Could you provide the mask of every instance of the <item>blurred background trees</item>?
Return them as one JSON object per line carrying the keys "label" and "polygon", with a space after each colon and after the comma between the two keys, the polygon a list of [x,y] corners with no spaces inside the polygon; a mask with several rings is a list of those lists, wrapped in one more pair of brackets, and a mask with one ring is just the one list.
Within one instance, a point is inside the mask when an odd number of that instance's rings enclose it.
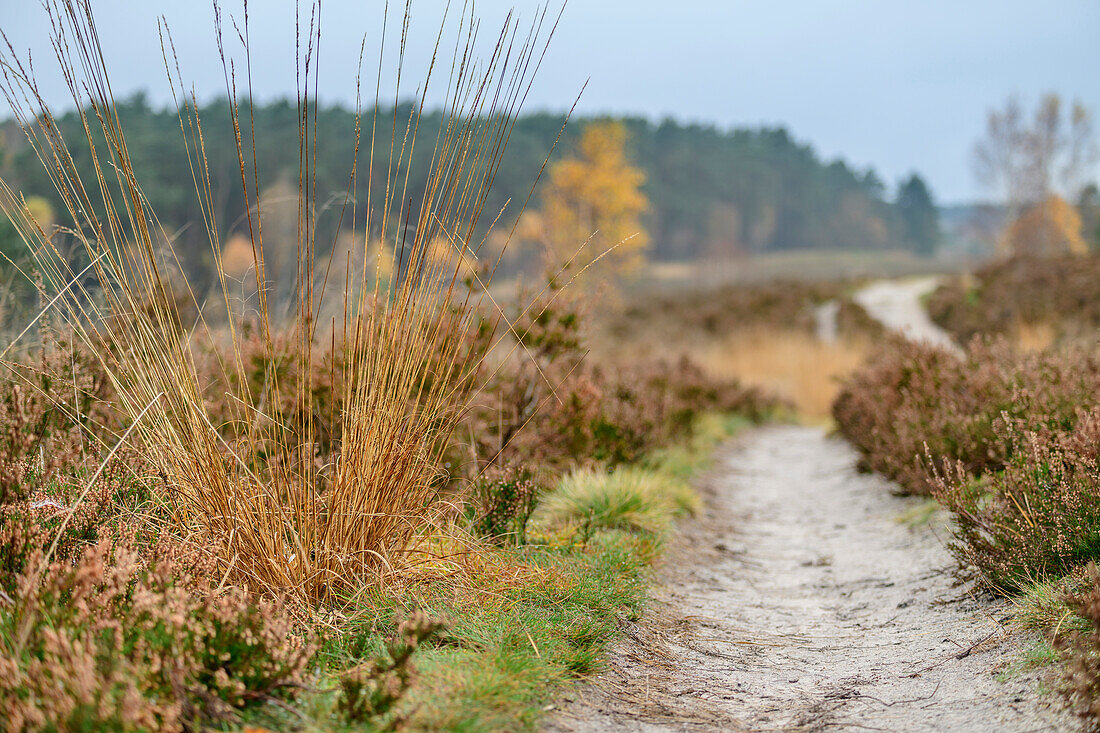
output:
{"label": "blurred background trees", "polygon": [[[519,237],[550,234],[562,248],[576,249],[595,229],[600,232],[590,249],[597,252],[635,232],[641,233],[616,250],[617,266],[636,266],[643,252],[654,261],[687,261],[791,250],[874,249],[906,247],[927,253],[933,246],[933,211],[911,179],[892,195],[872,170],[857,170],[840,160],[825,160],[782,128],[730,129],[667,120],[657,123],[640,118],[598,119],[575,118],[567,127],[546,175],[528,210],[539,214],[520,224]],[[214,265],[191,183],[173,172],[188,169],[175,110],[153,108],[140,93],[120,103],[118,110],[145,193],[190,269],[187,276],[196,285],[213,276]],[[534,113],[518,118],[484,210],[504,213],[487,249],[498,248],[562,124],[562,114]],[[321,254],[334,247],[354,144],[354,113],[338,105],[317,109],[317,243]],[[284,100],[258,104],[243,117],[245,138],[252,139],[248,120],[255,120],[259,178],[270,181],[296,180],[299,127],[296,106]],[[214,213],[223,243],[242,232],[245,220],[234,141],[223,125],[211,124],[205,129],[205,145],[212,166]],[[15,189],[49,202],[56,213],[64,211],[39,163],[12,122],[0,123],[0,134],[8,152],[0,163],[0,174]],[[433,144],[419,140],[409,173],[409,191],[422,190]],[[343,219],[345,229],[365,227],[365,185],[360,185]],[[515,273],[520,267],[543,267],[540,258],[518,246],[500,265],[504,273]],[[66,139],[82,139],[77,115],[68,112],[57,120]],[[229,115],[225,99],[204,104],[203,115],[214,122]],[[590,212],[564,213],[565,203],[592,196],[599,201]],[[79,174],[92,176],[90,155],[77,147],[72,152]],[[423,117],[419,135],[438,128],[437,113]],[[233,252],[238,269],[249,264],[248,252]],[[265,226],[265,245],[274,246],[278,232]],[[400,125],[412,110],[404,103],[395,110]],[[375,227],[384,190],[374,191]],[[376,151],[376,164],[385,167],[386,151]],[[393,108],[378,110],[381,118],[393,118]],[[292,261],[297,242],[286,241]]]}
{"label": "blurred background trees", "polygon": [[1088,247],[1081,214],[1069,201],[1080,201],[1085,209],[1089,200],[1087,177],[1098,156],[1091,114],[1079,101],[1066,105],[1056,93],[1047,93],[1029,115],[1017,97],[1010,97],[1001,108],[988,111],[985,134],[975,143],[974,160],[976,177],[1004,206],[1008,215],[1007,224],[998,243],[1002,251],[1008,254],[1043,256],[1086,251]]}
{"label": "blurred background trees", "polygon": [[559,266],[574,258],[579,248],[584,247],[573,263],[572,269],[581,269],[600,257],[600,270],[618,275],[627,275],[637,270],[644,262],[650,238],[641,221],[649,208],[648,200],[641,189],[646,177],[639,168],[629,162],[627,154],[627,131],[622,123],[614,121],[598,121],[585,126],[575,152],[552,165],[548,183],[543,192],[542,227],[553,266]]}
{"label": "blurred background trees", "polygon": [[928,255],[933,253],[941,238],[939,216],[930,192],[923,179],[914,172],[909,178],[899,184],[896,203],[901,222],[903,240],[907,248],[919,253]]}

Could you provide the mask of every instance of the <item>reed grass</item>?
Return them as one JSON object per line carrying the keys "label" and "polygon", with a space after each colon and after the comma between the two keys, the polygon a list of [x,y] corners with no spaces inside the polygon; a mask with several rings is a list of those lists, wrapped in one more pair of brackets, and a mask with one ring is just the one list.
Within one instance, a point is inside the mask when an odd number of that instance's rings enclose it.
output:
{"label": "reed grass", "polygon": [[[289,318],[280,319],[270,295],[278,289],[267,269],[255,130],[252,124],[248,9],[228,34],[217,2],[216,21],[254,265],[256,314],[248,317],[234,307],[230,276],[221,268],[223,236],[195,93],[186,91],[167,26],[161,28],[165,67],[178,105],[181,133],[195,186],[218,278],[214,307],[179,274],[186,271],[145,196],[127,146],[89,0],[45,0],[54,50],[82,127],[82,139],[66,140],[35,79],[36,68],[8,42],[0,62],[3,94],[63,202],[68,223],[61,231],[45,231],[10,186],[0,180],[0,206],[21,232],[53,308],[103,365],[137,442],[162,472],[161,499],[179,531],[218,548],[224,574],[258,592],[292,593],[313,603],[346,598],[407,563],[410,544],[440,505],[439,455],[484,378],[484,353],[468,347],[471,330],[495,330],[501,315],[479,316],[492,262],[472,269],[485,234],[484,204],[516,117],[553,32],[554,18],[543,10],[525,32],[510,15],[482,61],[477,60],[479,26],[471,11],[461,13],[454,48],[444,51],[440,29],[431,66],[409,118],[397,118],[402,75],[398,67],[393,118],[379,118],[380,74],[372,116],[356,115],[355,152],[339,218],[365,252],[341,273],[318,267],[318,199],[312,163],[316,154],[315,93],[319,80],[320,2],[299,23],[297,41],[300,166],[297,187],[297,253]],[[339,405],[340,442],[331,458],[320,452],[313,410],[287,411],[284,405],[310,402],[323,337],[342,364]],[[434,140],[426,186],[413,192],[410,173],[422,110],[449,55],[445,113]],[[264,376],[258,389],[247,377],[246,344],[252,332],[260,339]],[[198,366],[200,343],[225,343],[212,385]],[[81,180],[74,156],[82,147],[95,164],[95,180]],[[333,291],[344,294],[333,322],[322,324],[318,315]],[[410,15],[406,7],[397,53],[404,60]],[[207,402],[213,394],[229,416],[215,423]],[[382,244],[390,262],[367,256],[368,242]],[[200,313],[194,325],[183,323],[181,302]],[[383,208],[371,207],[371,192],[385,190]],[[375,153],[389,148],[386,170],[375,163]],[[80,256],[71,258],[58,242],[73,241]],[[455,257],[439,257],[440,241],[450,245]],[[359,155],[369,153],[367,171],[359,170]],[[393,275],[376,277],[366,263]]]}

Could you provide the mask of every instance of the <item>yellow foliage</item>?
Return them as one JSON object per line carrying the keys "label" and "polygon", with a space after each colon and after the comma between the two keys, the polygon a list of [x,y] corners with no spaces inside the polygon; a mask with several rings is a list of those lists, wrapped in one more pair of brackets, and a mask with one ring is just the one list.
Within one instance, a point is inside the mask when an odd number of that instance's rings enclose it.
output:
{"label": "yellow foliage", "polygon": [[456,270],[460,276],[468,275],[477,269],[477,259],[468,247],[462,252],[462,245],[458,243],[453,243],[445,237],[435,236],[425,247],[424,260],[431,265],[440,267],[449,274]]}
{"label": "yellow foliage", "polygon": [[240,234],[233,234],[223,245],[221,255],[221,266],[226,275],[237,279],[241,278],[255,266],[255,259],[251,240],[247,237]]}
{"label": "yellow foliage", "polygon": [[49,201],[41,197],[31,196],[25,199],[24,206],[26,211],[32,220],[44,231],[49,232],[55,220],[53,209]]}
{"label": "yellow foliage", "polygon": [[1006,228],[999,245],[1007,254],[1045,256],[1069,253],[1086,253],[1089,247],[1082,234],[1082,221],[1077,209],[1057,195],[1052,195],[1025,211]]}
{"label": "yellow foliage", "polygon": [[553,257],[560,263],[568,261],[587,240],[592,240],[574,263],[578,268],[591,262],[611,246],[616,248],[602,260],[612,272],[626,273],[644,264],[644,253],[650,240],[641,223],[641,218],[648,208],[648,200],[641,190],[645,174],[629,162],[626,155],[627,130],[620,122],[600,122],[590,124],[584,130],[575,155],[560,161],[551,168],[549,183],[543,197],[543,211],[539,221]]}

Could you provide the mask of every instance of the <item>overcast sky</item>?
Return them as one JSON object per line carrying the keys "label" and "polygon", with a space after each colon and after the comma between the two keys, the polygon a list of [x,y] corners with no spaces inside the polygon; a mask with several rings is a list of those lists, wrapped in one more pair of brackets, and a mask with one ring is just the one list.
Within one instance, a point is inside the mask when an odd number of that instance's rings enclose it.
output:
{"label": "overcast sky", "polygon": [[[591,76],[579,107],[586,112],[628,113],[729,126],[781,123],[827,158],[842,157],[857,167],[873,166],[888,183],[915,169],[926,176],[941,204],[980,197],[971,172],[970,148],[983,126],[985,110],[1015,93],[1030,104],[1047,89],[1081,101],[1100,114],[1100,3],[1095,0],[847,0],[570,0],[527,109],[565,109]],[[157,103],[169,100],[156,26],[157,17],[164,14],[173,33],[184,75],[205,99],[225,90],[208,0],[96,0],[93,4],[116,95],[144,88]],[[369,54],[377,54],[383,3],[379,0],[323,0],[321,96],[324,101],[354,102],[354,77],[364,33]],[[254,0],[250,6],[254,89],[259,97],[270,98],[294,93],[294,3],[290,0]],[[0,25],[18,51],[32,50],[41,82],[51,100],[64,102],[63,87],[53,65],[43,10],[37,0],[0,0]],[[425,60],[434,42],[443,3],[438,0],[414,0],[409,59]],[[478,0],[484,35],[499,27],[511,6],[529,20],[537,7],[531,0]],[[224,0],[225,14],[241,18],[239,0]]]}

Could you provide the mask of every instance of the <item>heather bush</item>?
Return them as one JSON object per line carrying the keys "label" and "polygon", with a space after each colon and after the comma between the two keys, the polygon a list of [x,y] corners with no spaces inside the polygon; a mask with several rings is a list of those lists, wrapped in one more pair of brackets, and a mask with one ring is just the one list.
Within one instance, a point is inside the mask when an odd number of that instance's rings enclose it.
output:
{"label": "heather bush", "polygon": [[465,510],[466,519],[473,533],[499,544],[526,545],[528,523],[537,505],[541,490],[531,469],[510,466],[503,469],[492,468],[474,481]]}
{"label": "heather bush", "polygon": [[677,362],[649,361],[619,367],[591,364],[581,364],[559,390],[559,400],[553,401],[531,421],[531,428],[514,441],[517,452],[541,463],[561,467],[588,461],[614,466],[634,462],[648,451],[690,434],[695,419],[707,410],[734,412],[755,421],[761,421],[779,407],[779,402],[756,389],[711,379],[696,365],[686,358]]}
{"label": "heather bush", "polygon": [[1088,570],[1090,581],[1089,587],[1082,592],[1069,594],[1065,600],[1071,611],[1085,621],[1086,629],[1075,629],[1071,627],[1063,634],[1057,637],[1054,642],[1064,661],[1065,686],[1063,690],[1078,714],[1085,720],[1089,730],[1100,730],[1100,574],[1095,565],[1090,563]]}
{"label": "heather bush", "polygon": [[28,383],[9,382],[0,387],[0,505],[24,501],[51,480],[60,468],[72,463],[78,456],[79,436],[72,431],[63,429],[62,422],[63,413],[53,407],[48,377]]}
{"label": "heather bush", "polygon": [[1095,285],[1100,275],[1100,256],[1093,254],[1040,257],[1018,256],[994,261],[976,271],[969,280],[956,279],[945,282],[929,299],[927,306],[933,320],[954,335],[958,341],[965,342],[980,334],[1010,335],[1022,326],[1040,324],[1053,325],[1057,336],[1070,338],[1094,333],[1100,326],[1100,299]]}
{"label": "heather bush", "polygon": [[1100,408],[1082,413],[1072,432],[1027,432],[1006,437],[1013,449],[1004,469],[976,479],[961,466],[949,467],[946,474],[937,477],[936,497],[956,519],[952,548],[960,561],[978,569],[987,583],[1004,591],[1015,591],[1025,584],[1065,574],[1075,567],[1100,557]]}
{"label": "heather bush", "polygon": [[341,673],[338,710],[349,722],[359,724],[370,723],[382,730],[394,730],[401,726],[407,718],[396,711],[396,707],[409,688],[415,669],[412,662],[413,655],[422,644],[437,634],[446,624],[417,610],[399,625],[394,635],[387,641],[385,650],[362,663]]}
{"label": "heather bush", "polygon": [[276,602],[253,602],[242,589],[217,589],[193,580],[167,559],[143,568],[134,550],[102,541],[88,549],[75,564],[56,562],[46,568],[40,551],[19,578],[14,599],[0,606],[0,668],[0,705],[7,713],[0,726],[4,730],[197,730],[207,722],[233,720],[241,708],[269,700],[295,696],[312,649],[309,639],[296,632],[291,616]]}
{"label": "heather bush", "polygon": [[464,432],[470,435],[477,465],[504,463],[536,465],[561,473],[578,463],[598,463],[612,466],[636,461],[648,451],[690,434],[697,417],[710,410],[737,413],[755,421],[762,421],[782,406],[779,400],[756,388],[745,387],[735,381],[715,379],[687,357],[672,362],[656,359],[593,358],[588,355],[584,335],[584,314],[580,305],[552,289],[549,296],[512,317],[519,355],[502,366],[469,416]]}
{"label": "heather bush", "polygon": [[942,471],[946,465],[961,464],[966,473],[973,476],[1000,469],[1011,456],[1015,443],[1007,437],[1010,430],[1046,433],[1069,430],[1077,422],[1079,409],[1095,405],[1100,394],[1100,361],[1095,354],[1080,350],[1052,351],[1024,354],[1014,352],[1005,341],[973,341],[962,358],[925,344],[891,341],[847,380],[832,409],[839,429],[861,453],[861,467],[882,473],[898,482],[907,493],[927,494],[933,489],[933,471]]}
{"label": "heather bush", "polygon": [[[104,468],[94,486],[84,486],[93,465],[102,455],[102,439],[116,428],[111,411],[102,404],[107,390],[101,373],[87,367],[88,354],[57,338],[49,348],[41,348],[35,356],[26,355],[22,364],[12,364],[9,379],[0,386],[0,590],[10,597],[15,588],[15,580],[35,553],[53,543],[55,558],[70,559],[92,544],[123,509],[140,501],[140,485],[132,476],[142,465],[140,458],[123,450],[130,467],[127,472],[120,461]],[[83,494],[83,500],[70,512],[69,507]]]}

